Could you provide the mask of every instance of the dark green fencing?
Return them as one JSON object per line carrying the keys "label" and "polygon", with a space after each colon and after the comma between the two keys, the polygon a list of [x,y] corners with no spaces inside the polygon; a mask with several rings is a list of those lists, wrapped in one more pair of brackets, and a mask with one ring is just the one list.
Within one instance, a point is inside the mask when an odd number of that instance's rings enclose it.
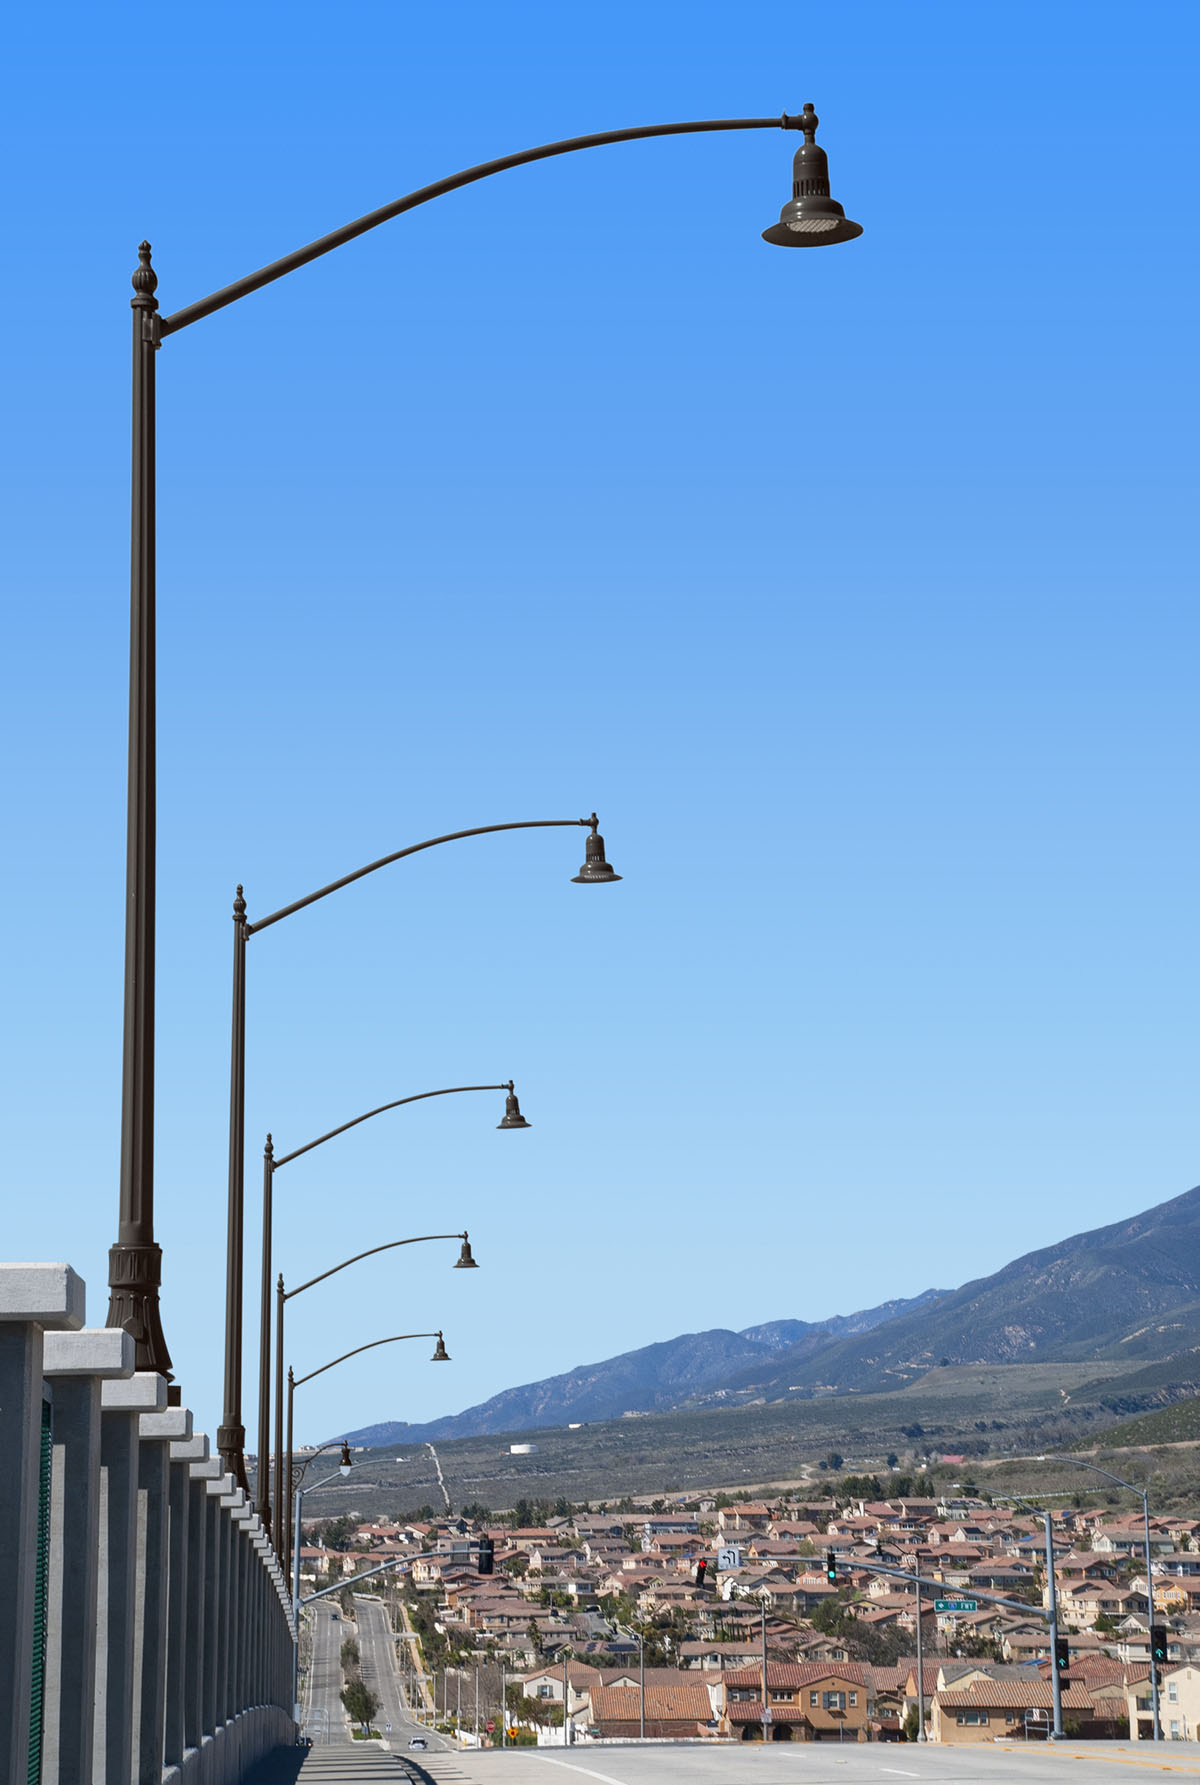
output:
{"label": "dark green fencing", "polygon": [[52,1450],[52,1410],[49,1401],[43,1400],[42,1411],[33,1638],[29,1755],[26,1785],[39,1785],[41,1772],[44,1711],[46,1634],[50,1524],[50,1493]]}

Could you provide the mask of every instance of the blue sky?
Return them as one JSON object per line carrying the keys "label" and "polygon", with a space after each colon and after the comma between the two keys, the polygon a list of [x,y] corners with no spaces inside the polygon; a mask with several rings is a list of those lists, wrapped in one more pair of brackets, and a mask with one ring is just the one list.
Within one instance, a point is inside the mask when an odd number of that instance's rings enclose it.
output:
{"label": "blue sky", "polygon": [[298,1373],[384,1333],[444,1325],[455,1368],[430,1372],[423,1345],[382,1349],[301,1391],[299,1433],[450,1412],[508,1386],[690,1329],[839,1313],[990,1272],[1018,1253],[1152,1205],[1196,1183],[1194,391],[1194,9],[1103,5],[610,5],[211,6],[146,16],[106,4],[21,13],[7,28],[6,526],[6,1253],[74,1262],[102,1322],[118,1185],[128,534],[128,276],[148,235],[166,313],[412,187],[482,159],[567,135],[678,118],[766,115],[816,102],[837,196],[866,234],[827,253],[781,254],[759,240],[789,193],[793,137],[767,131],[614,147],[517,171],[438,201],[167,342],[160,356],[158,1232],[165,1251],[164,1324],[185,1398],[209,1431],[220,1420],[231,895],[244,881],[252,919],[391,849],[452,828],[599,811],[620,887],[575,888],[582,832],[464,842],[398,865],[250,942],[247,1212],[253,1229],[263,1134],[286,1150],[370,1106],[422,1089],[515,1076],[532,1130],[498,1135],[499,1098],[451,1098],[379,1118],[280,1174],[277,1260],[293,1283],[375,1242],[467,1225],[485,1270],[451,1275],[452,1247],[386,1254],[294,1303],[288,1354]]}

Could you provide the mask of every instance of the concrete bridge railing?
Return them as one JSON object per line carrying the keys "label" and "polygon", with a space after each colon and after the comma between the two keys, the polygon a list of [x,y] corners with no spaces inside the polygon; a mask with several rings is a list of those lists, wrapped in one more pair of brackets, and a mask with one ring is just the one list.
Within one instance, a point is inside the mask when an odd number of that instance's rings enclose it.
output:
{"label": "concrete bridge railing", "polygon": [[10,1785],[232,1785],[264,1752],[294,1739],[291,1675],[295,1623],[288,1586],[259,1520],[183,1407],[169,1407],[164,1377],[134,1370],[134,1341],[121,1329],[85,1329],[85,1284],[66,1263],[0,1265],[0,1777]]}

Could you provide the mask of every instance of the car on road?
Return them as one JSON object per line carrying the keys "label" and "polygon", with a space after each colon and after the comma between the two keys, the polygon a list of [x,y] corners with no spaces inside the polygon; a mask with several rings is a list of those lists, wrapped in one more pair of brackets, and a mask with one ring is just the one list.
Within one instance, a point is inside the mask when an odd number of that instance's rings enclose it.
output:
{"label": "car on road", "polygon": [[428,1745],[427,1739],[421,1735],[414,1735],[410,1740],[408,1745],[410,1749],[423,1751],[427,1749]]}

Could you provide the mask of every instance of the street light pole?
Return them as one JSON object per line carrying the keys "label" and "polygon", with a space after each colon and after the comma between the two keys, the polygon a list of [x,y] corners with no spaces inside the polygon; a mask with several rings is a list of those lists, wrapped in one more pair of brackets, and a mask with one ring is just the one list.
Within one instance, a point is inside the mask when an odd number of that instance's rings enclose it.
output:
{"label": "street light pole", "polygon": [[[1154,1624],[1155,1614],[1148,1502],[1148,1488],[1141,1488],[1096,1465],[1072,1456],[1047,1454],[1036,1460],[1042,1461],[1061,1462],[1084,1468],[1100,1475],[1140,1497],[1143,1505],[1143,1529],[1144,1557],[1147,1585],[1148,1626]],[[1150,1679],[1152,1699],[1152,1739],[1157,1742],[1163,1741],[1160,1708],[1160,1696],[1157,1666],[1152,1652],[1150,1658]]]}
{"label": "street light pole", "polygon": [[[559,155],[642,139],[732,130],[779,129],[803,132],[804,140],[793,161],[792,199],[765,238],[787,247],[818,247],[851,239],[862,231],[830,197],[826,154],[815,145],[816,113],[808,104],[801,115],[696,121],[632,128],[565,139],[485,162],[413,191],[181,310],[160,317],[150,243],[142,241],[133,277],[133,331],[129,727],[121,1165],[118,1238],[110,1253],[109,1326],[125,1326],[135,1338],[137,1369],[172,1374],[159,1314],[161,1253],[154,1239],[153,1196],[155,952],[156,688],[155,353],[165,339],[409,210],[490,176]],[[227,1402],[222,1454],[244,1479],[239,1388]]]}
{"label": "street light pole", "polygon": [[271,1282],[273,1235],[273,1178],[276,1170],[354,1127],[391,1109],[440,1096],[487,1090],[504,1090],[509,1094],[505,1118],[496,1126],[500,1129],[528,1128],[530,1124],[519,1113],[513,1080],[494,1085],[452,1087],[405,1097],[368,1111],[280,1157],[275,1156],[272,1136],[268,1133],[264,1150],[259,1368],[257,1511],[269,1536],[273,1525],[269,1482],[271,1335]]}
{"label": "street light pole", "polygon": [[[462,1243],[459,1257],[453,1268],[478,1268],[473,1258],[468,1235],[465,1231],[459,1234],[426,1235],[385,1243],[346,1260],[290,1291],[285,1290],[283,1274],[278,1276],[276,1299],[276,1410],[275,1433],[275,1473],[277,1505],[290,1507],[290,1478],[285,1478],[283,1471],[283,1386],[284,1322],[286,1302],[333,1275],[366,1257],[405,1245],[449,1238],[459,1238]],[[287,1543],[281,1552],[276,1542],[277,1553],[286,1555]],[[291,1436],[289,1432],[288,1443],[289,1454],[291,1449]]]}
{"label": "street light pole", "polygon": [[584,863],[574,881],[591,885],[620,880],[605,859],[603,838],[598,835],[598,817],[593,811],[589,818],[506,822],[443,835],[391,852],[253,923],[247,920],[243,886],[238,886],[233,909],[234,929],[227,1239],[224,1417],[216,1439],[227,1469],[248,1493],[245,1465],[245,1431],[242,1419],[242,1342],[244,1183],[244,1124],[246,1032],[246,946],[250,937],[388,865],[445,843],[503,831],[590,826]]}
{"label": "street light pole", "polygon": [[[300,1709],[298,1695],[299,1637],[301,1603],[300,1598],[300,1546],[297,1542],[294,1568],[292,1574],[292,1593],[295,1634],[293,1645],[292,1688],[293,1716],[298,1726]],[[337,1471],[315,1483],[307,1490],[303,1487],[297,1488],[295,1496],[295,1514],[297,1531],[301,1530],[302,1504],[305,1492],[312,1492],[339,1478],[348,1476],[353,1466],[347,1441],[343,1439],[341,1461]]]}

